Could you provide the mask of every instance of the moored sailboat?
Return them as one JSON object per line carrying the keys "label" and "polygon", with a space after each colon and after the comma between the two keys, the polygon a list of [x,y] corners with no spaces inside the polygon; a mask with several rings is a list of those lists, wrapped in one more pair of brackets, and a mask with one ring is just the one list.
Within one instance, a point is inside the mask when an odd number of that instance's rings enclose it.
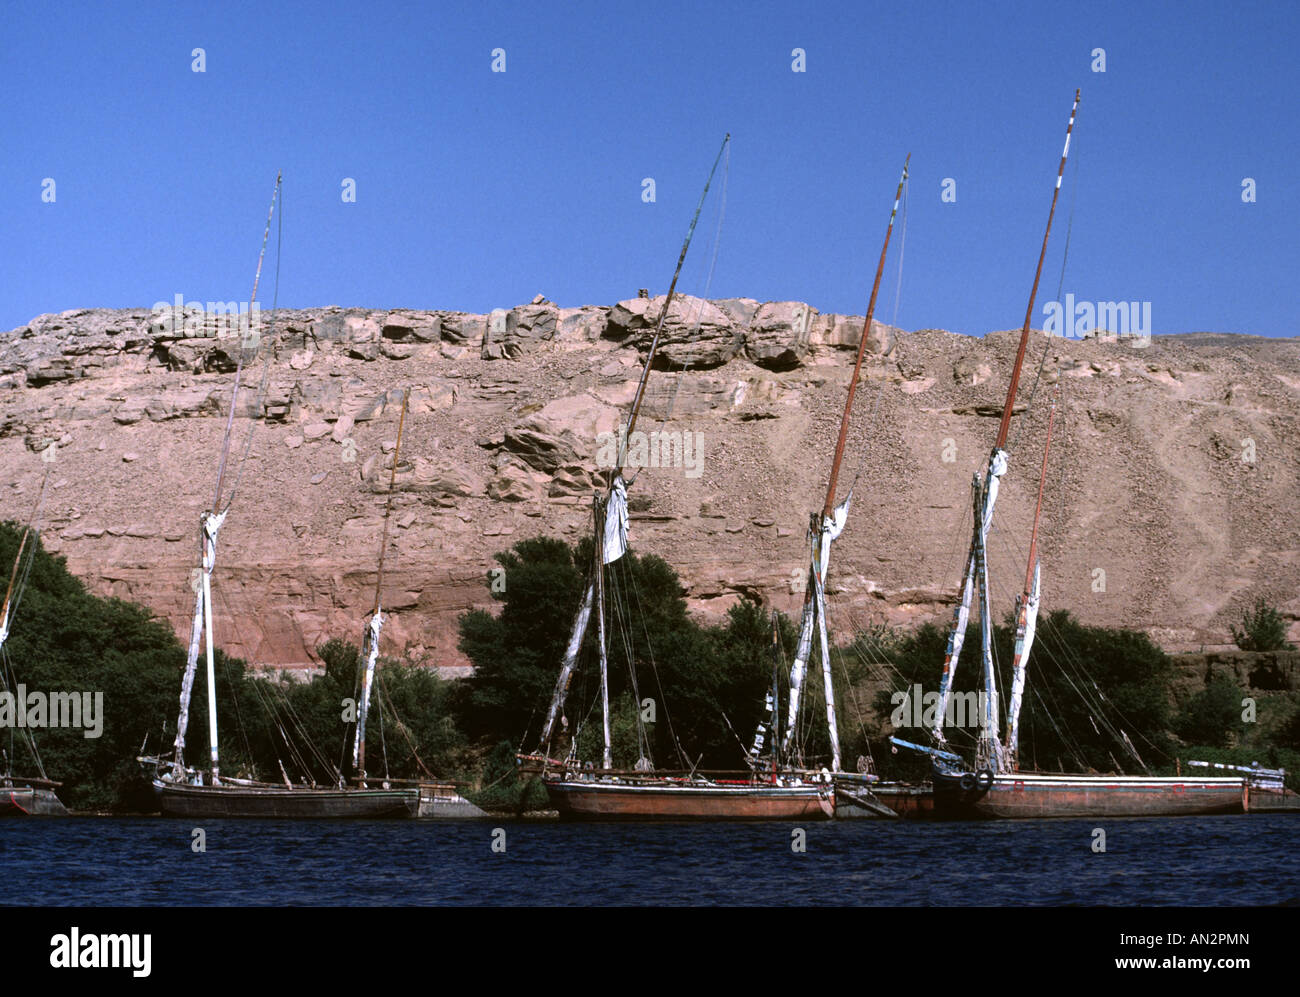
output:
{"label": "moored sailboat", "polygon": [[[282,785],[220,774],[211,588],[218,535],[230,510],[235,489],[225,492],[224,480],[245,352],[241,347],[238,356],[212,506],[200,516],[200,565],[197,577],[195,610],[185,671],[183,675],[174,751],[170,758],[147,757],[139,760],[154,771],[152,783],[163,815],[192,818],[252,817],[271,818],[343,818],[416,817],[419,807],[419,791],[413,788],[350,786],[339,773],[335,785],[293,784],[285,774]],[[210,764],[206,769],[187,765],[184,756],[191,698],[201,639],[205,645]],[[282,183],[277,175],[250,301],[255,301],[273,215]]]}
{"label": "moored sailboat", "polygon": [[826,583],[832,545],[845,529],[852,501],[853,486],[839,505],[836,494],[856,395],[896,216],[908,177],[909,154],[903,166],[880,254],[837,437],[823,508],[811,515],[808,533],[809,556],[799,634],[790,671],[787,713],[783,731],[779,727],[779,714],[775,702],[778,691],[775,681],[769,699],[773,705],[768,720],[758,728],[749,756],[750,768],[797,772],[804,767],[795,741],[808,666],[814,652],[814,631],[820,657],[827,732],[831,754],[831,769],[825,774],[835,785],[836,815],[891,818],[928,812],[932,801],[928,788],[904,783],[881,783],[873,774],[844,772],[832,676],[830,644],[826,611]]}
{"label": "moored sailboat", "polygon": [[[655,768],[643,741],[640,759],[632,769],[615,769],[611,744],[605,598],[606,570],[627,552],[627,486],[623,474],[627,443],[635,429],[658,346],[692,237],[709,191],[730,140],[729,134],[723,141],[690,224],[648,350],[614,467],[610,470],[605,493],[594,498],[593,561],[575,619],[536,751],[519,757],[527,769],[538,769],[551,802],[564,818],[697,819],[755,820],[760,819],[802,820],[832,816],[834,791],[827,781],[792,773],[760,775],[752,771],[716,772],[690,768],[674,771]],[[596,623],[596,645],[599,658],[603,745],[601,765],[578,762],[576,735],[565,758],[556,758],[550,753],[567,726],[563,709],[593,615]]]}
{"label": "moored sailboat", "polygon": [[[1030,334],[1033,311],[1079,103],[1076,91],[1040,254],[997,436],[982,473],[972,480],[973,529],[959,596],[948,638],[930,747],[892,738],[897,746],[926,753],[932,762],[936,811],[940,816],[993,818],[1106,817],[1238,813],[1245,809],[1247,789],[1244,779],[1227,777],[1144,776],[1024,772],[1019,766],[1019,718],[1038,615],[1041,572],[1036,548],[1055,405],[1049,418],[1025,583],[1017,602],[1015,644],[1005,738],[999,716],[999,701],[992,647],[992,625],[986,545],[1000,483],[1009,465],[1007,438]],[[978,596],[983,684],[980,726],[973,767],[949,748],[943,728],[975,592]]]}

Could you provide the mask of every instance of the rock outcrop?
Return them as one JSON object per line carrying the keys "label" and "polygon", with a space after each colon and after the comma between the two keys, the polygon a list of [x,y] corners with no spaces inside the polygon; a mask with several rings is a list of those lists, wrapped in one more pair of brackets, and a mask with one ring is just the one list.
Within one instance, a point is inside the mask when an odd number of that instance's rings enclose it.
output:
{"label": "rock outcrop", "polygon": [[[586,530],[603,454],[627,410],[663,298],[633,298],[609,307],[563,308],[539,296],[531,303],[486,314],[330,307],[261,315],[261,329],[238,329],[237,316],[188,313],[161,323],[149,310],[78,310],[40,317],[0,338],[0,517],[26,520],[48,467],[44,538],[94,590],[143,602],[188,634],[198,515],[210,498],[235,361],[246,350],[234,454],[253,433],[217,562],[218,638],[230,651],[262,665],[310,665],[317,644],[335,635],[357,640],[372,591],[402,390],[411,389],[386,565],[387,639],[449,669],[465,665],[456,648],[456,615],[492,604],[485,582],[497,551],[536,533],[574,540]],[[1049,398],[1061,390],[1043,526],[1044,606],[1070,608],[1082,621],[1145,628],[1169,649],[1213,649],[1228,642],[1228,624],[1259,595],[1280,606],[1300,638],[1300,362],[1300,341],[1206,334],[1156,338],[1144,347],[1107,336],[1080,341],[1034,336],[990,558],[1000,612],[1009,611],[1021,577]],[[636,550],[661,554],[681,572],[693,610],[715,619],[740,598],[760,597],[791,613],[799,606],[808,511],[819,508],[862,318],[819,313],[806,303],[678,298],[667,319],[640,426],[646,465],[632,487],[631,537]],[[854,511],[830,569],[835,631],[946,618],[969,528],[969,479],[988,452],[1018,333],[971,338],[930,329],[909,333],[874,323],[841,486],[854,486]],[[1042,382],[1032,387],[1045,348]]]}

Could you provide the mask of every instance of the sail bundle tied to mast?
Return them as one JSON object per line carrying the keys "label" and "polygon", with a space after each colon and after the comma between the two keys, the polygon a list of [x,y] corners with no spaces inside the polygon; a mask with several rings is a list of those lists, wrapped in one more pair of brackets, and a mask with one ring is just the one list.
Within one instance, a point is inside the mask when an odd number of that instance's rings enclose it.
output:
{"label": "sail bundle tied to mast", "polygon": [[602,554],[603,564],[609,564],[618,560],[626,553],[628,529],[628,507],[625,481],[621,475],[615,475],[605,502]]}

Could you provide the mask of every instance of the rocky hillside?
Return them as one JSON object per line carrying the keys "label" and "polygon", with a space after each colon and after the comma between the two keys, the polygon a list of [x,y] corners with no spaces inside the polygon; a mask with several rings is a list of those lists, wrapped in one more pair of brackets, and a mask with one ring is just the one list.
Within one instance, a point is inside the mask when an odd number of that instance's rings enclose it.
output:
{"label": "rocky hillside", "polygon": [[[328,308],[280,312],[244,371],[231,465],[253,429],[233,509],[221,536],[216,582],[219,642],[256,664],[310,665],[317,643],[336,635],[356,640],[370,604],[401,391],[411,388],[385,581],[391,651],[409,647],[443,668],[465,664],[456,650],[456,614],[491,602],[484,582],[495,552],[530,534],[576,539],[587,527],[599,452],[632,396],[658,300],[635,297],[611,307],[562,308],[541,299],[492,314]],[[1229,335],[1158,337],[1145,346],[1107,336],[1080,341],[1034,335],[1020,402],[1029,402],[1041,359],[1042,381],[1011,433],[1014,447],[990,551],[998,611],[1008,612],[1024,574],[1024,554],[1050,400],[1061,389],[1044,512],[1044,602],[1090,622],[1144,627],[1172,650],[1224,644],[1241,608],[1261,595],[1282,607],[1300,638],[1300,341]],[[240,336],[217,333],[200,314],[159,322],[149,310],[79,310],[41,317],[0,337],[0,517],[26,520],[50,466],[44,538],[94,590],[146,603],[187,635],[199,512],[210,503]],[[741,597],[761,597],[792,613],[798,605],[809,511],[820,506],[861,321],[792,302],[676,300],[641,427],[683,433],[685,456],[659,448],[667,467],[647,466],[630,489],[633,546],[666,557],[681,574],[696,612],[716,618]],[[883,622],[906,624],[947,614],[969,531],[969,482],[992,441],[1018,334],[998,331],[980,340],[931,329],[909,333],[873,327],[840,493],[856,480],[852,514],[831,566],[832,624],[838,635]]]}

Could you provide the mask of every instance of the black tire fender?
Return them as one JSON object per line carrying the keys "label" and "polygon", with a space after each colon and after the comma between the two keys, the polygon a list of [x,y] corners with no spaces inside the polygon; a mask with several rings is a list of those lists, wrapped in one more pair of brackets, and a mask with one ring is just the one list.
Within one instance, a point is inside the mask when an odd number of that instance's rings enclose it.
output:
{"label": "black tire fender", "polygon": [[980,789],[986,791],[992,787],[994,780],[994,774],[991,769],[985,768],[978,771],[975,776],[976,783]]}
{"label": "black tire fender", "polygon": [[976,786],[976,777],[972,773],[966,772],[961,775],[959,781],[959,785],[962,790],[968,792],[974,790]]}

